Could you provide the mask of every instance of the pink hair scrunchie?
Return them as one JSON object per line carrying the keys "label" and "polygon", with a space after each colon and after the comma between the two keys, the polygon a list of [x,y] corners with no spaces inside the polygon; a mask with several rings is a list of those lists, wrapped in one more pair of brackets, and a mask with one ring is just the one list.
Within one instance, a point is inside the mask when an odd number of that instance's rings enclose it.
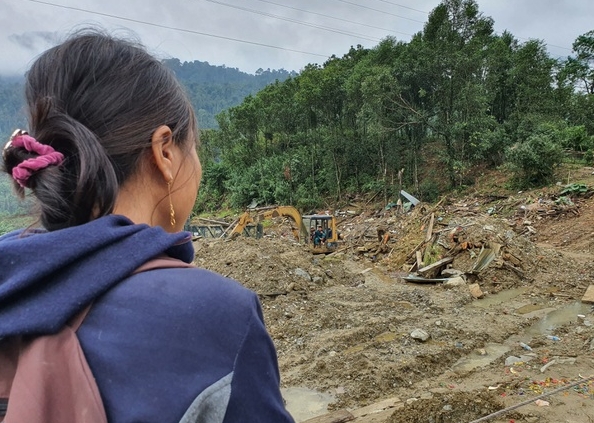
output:
{"label": "pink hair scrunchie", "polygon": [[48,145],[42,144],[26,133],[22,131],[16,131],[6,148],[10,147],[23,148],[29,152],[38,154],[38,156],[23,161],[12,169],[12,177],[20,186],[24,188],[28,187],[28,181],[32,174],[51,165],[60,165],[64,159],[64,155]]}

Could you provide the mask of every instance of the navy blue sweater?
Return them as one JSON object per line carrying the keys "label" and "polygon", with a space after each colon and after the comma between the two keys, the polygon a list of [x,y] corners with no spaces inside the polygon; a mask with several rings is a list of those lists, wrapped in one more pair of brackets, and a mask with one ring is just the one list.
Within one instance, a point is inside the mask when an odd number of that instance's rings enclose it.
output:
{"label": "navy blue sweater", "polygon": [[100,390],[109,421],[113,423],[152,422],[214,423],[251,422],[281,423],[294,421],[284,408],[279,388],[279,376],[275,348],[265,328],[259,302],[256,295],[236,282],[204,269],[190,268],[155,269],[131,275],[134,270],[152,258],[164,254],[189,263],[193,258],[193,249],[187,233],[169,234],[159,228],[132,224],[127,218],[111,215],[77,227],[51,232],[13,233],[0,237],[0,337],[21,334],[45,334],[58,332],[66,322],[92,301],[93,307],[78,332],[83,350]]}

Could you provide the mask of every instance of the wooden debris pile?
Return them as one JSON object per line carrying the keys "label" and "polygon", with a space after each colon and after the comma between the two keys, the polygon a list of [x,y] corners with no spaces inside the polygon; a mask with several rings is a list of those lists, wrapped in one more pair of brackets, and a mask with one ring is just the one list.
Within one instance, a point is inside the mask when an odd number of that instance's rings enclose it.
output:
{"label": "wooden debris pile", "polygon": [[515,202],[519,200],[489,197],[449,203],[444,199],[431,208],[421,203],[409,213],[397,213],[388,210],[366,211],[356,214],[345,214],[340,226],[345,248],[362,258],[381,263],[401,275],[407,273],[410,280],[416,282],[443,282],[455,277],[461,277],[470,282],[487,280],[495,286],[508,287],[516,286],[530,281],[530,275],[543,257],[529,236],[520,236],[531,233],[529,221],[523,219],[518,227],[515,214],[510,220],[499,217],[498,212],[510,204],[502,205],[502,201]]}

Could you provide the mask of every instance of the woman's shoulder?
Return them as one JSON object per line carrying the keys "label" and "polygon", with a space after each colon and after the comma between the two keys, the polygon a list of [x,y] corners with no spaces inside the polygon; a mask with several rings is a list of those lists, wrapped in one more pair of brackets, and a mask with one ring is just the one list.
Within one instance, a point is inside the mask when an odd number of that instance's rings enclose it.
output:
{"label": "woman's shoulder", "polygon": [[135,298],[166,303],[171,302],[179,306],[187,303],[192,304],[216,301],[222,301],[228,304],[233,303],[236,307],[242,304],[251,307],[257,297],[254,292],[244,287],[238,282],[222,275],[206,269],[193,267],[175,267],[154,269],[132,275],[112,290],[115,295],[122,294],[129,298]]}
{"label": "woman's shoulder", "polygon": [[203,341],[218,338],[224,333],[229,351],[235,349],[253,322],[259,319],[260,311],[257,295],[233,280],[211,271],[199,268],[166,268],[146,271],[132,275],[113,288],[94,303],[86,323],[88,329],[93,327],[99,331],[105,331],[105,327],[113,327],[119,333],[125,333],[132,337],[146,332],[147,328],[160,334],[161,340],[172,345],[179,343],[174,338],[182,337],[187,343],[191,339]]}

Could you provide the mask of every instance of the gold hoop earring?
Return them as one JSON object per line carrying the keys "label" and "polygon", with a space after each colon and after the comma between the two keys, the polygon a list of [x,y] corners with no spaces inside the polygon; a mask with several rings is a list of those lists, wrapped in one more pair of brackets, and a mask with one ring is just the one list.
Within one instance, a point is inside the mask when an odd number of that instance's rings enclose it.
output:
{"label": "gold hoop earring", "polygon": [[168,187],[169,198],[170,208],[170,224],[172,227],[176,225],[175,213],[172,201],[171,193],[171,189],[172,181],[170,181],[167,183]]}

